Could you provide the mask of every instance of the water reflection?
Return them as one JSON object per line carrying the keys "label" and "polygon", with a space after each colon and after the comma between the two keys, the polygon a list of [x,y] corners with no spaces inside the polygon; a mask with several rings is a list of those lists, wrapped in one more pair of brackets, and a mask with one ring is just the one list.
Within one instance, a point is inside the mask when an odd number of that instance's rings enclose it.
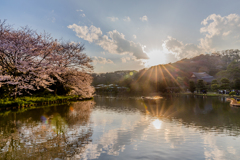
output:
{"label": "water reflection", "polygon": [[192,97],[169,97],[156,101],[141,100],[127,97],[97,97],[92,101],[72,103],[68,105],[55,107],[50,107],[9,114],[5,116],[0,117],[0,159],[31,159],[35,158],[40,159],[114,159],[239,159],[240,155],[237,151],[239,150],[240,109],[231,107],[228,102],[221,98],[214,98]]}
{"label": "water reflection", "polygon": [[0,136],[0,159],[23,159],[37,157],[43,159],[60,158],[80,156],[83,151],[85,147],[89,142],[92,134],[92,130],[89,124],[90,114],[94,103],[90,101],[85,102],[79,102],[71,104],[71,106],[63,106],[39,109],[21,113],[12,113],[5,117],[0,117],[0,121],[5,123],[1,123],[0,128],[1,133]]}
{"label": "water reflection", "polygon": [[[231,108],[228,103],[217,98],[201,98],[187,97],[167,99],[158,102],[146,101],[138,101],[129,99],[105,98],[96,98],[98,113],[103,114],[107,111],[114,115],[113,119],[105,118],[109,116],[102,115],[103,121],[111,120],[109,124],[103,123],[102,124],[101,128],[105,128],[101,137],[96,137],[97,140],[95,145],[99,148],[102,146],[109,146],[104,148],[112,153],[104,152],[104,149],[96,151],[90,149],[86,156],[91,154],[96,153],[95,158],[104,159],[114,154],[122,157],[131,155],[135,159],[179,159],[179,157],[186,159],[192,156],[195,159],[235,159],[240,156],[233,151],[240,148],[233,138],[229,137],[234,135],[237,139],[239,128],[239,121],[235,121],[235,119],[240,120],[238,116],[239,112],[239,108]],[[227,136],[228,140],[224,140],[224,145],[220,140],[219,144],[213,143],[221,139],[221,135]],[[128,120],[129,124],[119,118],[118,116]],[[142,152],[146,153],[148,149],[150,155],[142,154]],[[157,153],[164,153],[165,157]],[[109,138],[114,135],[113,139]],[[118,149],[122,147],[124,150]],[[102,137],[107,137],[102,140]],[[218,133],[220,137],[216,135]],[[111,146],[117,146],[115,148]]]}

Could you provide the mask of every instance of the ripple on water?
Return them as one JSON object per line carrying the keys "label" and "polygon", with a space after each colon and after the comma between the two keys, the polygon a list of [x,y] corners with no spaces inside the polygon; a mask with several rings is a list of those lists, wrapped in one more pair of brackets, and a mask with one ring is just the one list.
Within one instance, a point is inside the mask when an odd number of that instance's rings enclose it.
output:
{"label": "ripple on water", "polygon": [[42,108],[16,113],[10,113],[4,117],[0,117],[0,159],[8,159],[12,157],[16,159],[90,159],[239,159],[240,155],[239,150],[240,108],[229,108],[229,104],[215,98],[211,98],[203,99],[190,97],[186,98],[163,99],[154,104],[152,101],[144,101],[138,98],[112,98],[96,97],[94,101],[78,102],[59,107]]}

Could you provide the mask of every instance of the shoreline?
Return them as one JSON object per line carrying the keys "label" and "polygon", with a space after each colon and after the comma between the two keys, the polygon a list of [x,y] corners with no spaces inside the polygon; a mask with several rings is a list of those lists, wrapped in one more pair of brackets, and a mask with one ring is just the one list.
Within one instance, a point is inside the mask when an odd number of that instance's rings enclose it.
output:
{"label": "shoreline", "polygon": [[42,106],[48,106],[50,105],[59,103],[60,104],[64,104],[71,101],[82,101],[89,100],[93,99],[93,97],[87,98],[85,98],[77,96],[54,96],[49,98],[43,97],[23,97],[19,99],[15,100],[8,100],[7,98],[8,102],[4,101],[4,99],[0,99],[0,111],[4,111],[20,109],[29,108],[33,108],[37,106],[41,107]]}
{"label": "shoreline", "polygon": [[230,105],[234,106],[235,107],[240,107],[240,103],[238,103],[238,101],[232,98],[227,98],[227,101],[230,101]]}
{"label": "shoreline", "polygon": [[240,99],[240,94],[239,96],[235,95],[223,94],[197,94],[193,93],[195,94],[189,93],[178,93],[181,95],[188,95],[201,96],[214,97],[231,97],[231,98],[235,97],[239,97]]}

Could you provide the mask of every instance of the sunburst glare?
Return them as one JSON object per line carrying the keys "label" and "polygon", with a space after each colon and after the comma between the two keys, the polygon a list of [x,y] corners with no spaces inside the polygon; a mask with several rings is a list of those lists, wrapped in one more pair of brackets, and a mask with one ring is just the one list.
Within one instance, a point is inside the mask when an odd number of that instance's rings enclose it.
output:
{"label": "sunburst glare", "polygon": [[160,50],[154,50],[148,53],[147,54],[149,58],[150,59],[146,60],[145,66],[148,67],[157,65],[161,64],[165,64],[166,62],[166,58],[165,53],[164,53]]}

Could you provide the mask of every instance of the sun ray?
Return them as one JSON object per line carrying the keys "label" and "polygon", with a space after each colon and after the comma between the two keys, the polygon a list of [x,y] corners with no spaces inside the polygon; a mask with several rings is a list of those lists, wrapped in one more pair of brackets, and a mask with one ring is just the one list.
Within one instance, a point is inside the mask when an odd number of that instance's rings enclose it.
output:
{"label": "sun ray", "polygon": [[156,65],[155,68],[155,84],[157,89],[158,74],[158,69],[157,71],[158,67]]}
{"label": "sun ray", "polygon": [[165,64],[175,69],[180,71],[182,73],[187,76],[189,76],[188,73],[185,72],[180,69],[175,67],[171,64]]}
{"label": "sun ray", "polygon": [[164,75],[162,69],[162,65],[157,66],[160,68],[161,69],[159,69],[163,78],[163,80],[166,86],[167,86],[167,83]]}
{"label": "sun ray", "polygon": [[148,77],[147,81],[149,81],[149,80],[152,76],[153,71],[153,67],[151,67],[150,70],[150,75]]}
{"label": "sun ray", "polygon": [[145,73],[146,73],[147,69],[146,68],[143,72],[138,78],[135,82],[136,83],[140,80]]}
{"label": "sun ray", "polygon": [[180,88],[183,92],[183,88],[182,87],[176,80],[168,70],[164,65],[163,67],[165,70],[174,81]]}
{"label": "sun ray", "polygon": [[[161,106],[161,109],[159,113],[161,114],[159,115],[163,115],[164,109],[165,109],[165,105],[166,101],[164,101]],[[165,113],[164,112],[164,114],[165,114]]]}

